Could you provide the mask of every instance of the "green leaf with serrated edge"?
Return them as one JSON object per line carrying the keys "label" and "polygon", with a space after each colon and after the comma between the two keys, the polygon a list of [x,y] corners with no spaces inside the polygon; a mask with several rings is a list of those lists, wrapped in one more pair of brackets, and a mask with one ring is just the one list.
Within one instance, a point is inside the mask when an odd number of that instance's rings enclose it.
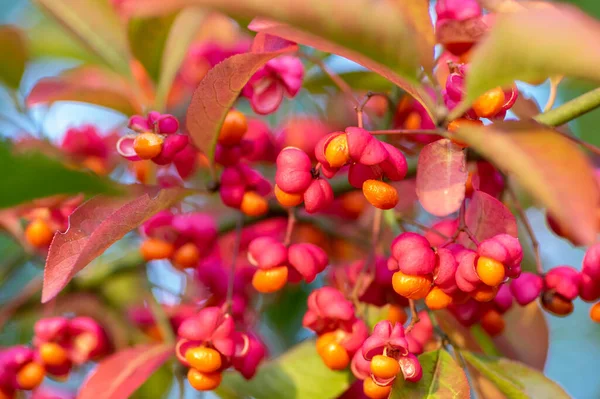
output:
{"label": "green leaf with serrated edge", "polygon": [[171,27],[162,56],[160,71],[160,77],[158,81],[155,101],[157,110],[164,110],[172,84],[192,42],[201,26],[206,13],[203,9],[191,7],[181,11],[177,16]]}
{"label": "green leaf with serrated edge", "polygon": [[27,46],[24,35],[18,28],[11,26],[0,26],[0,52],[5,55],[2,61],[2,67],[0,67],[0,81],[13,89],[18,89],[25,69],[28,58],[28,53]]}
{"label": "green leaf with serrated edge", "polygon": [[129,64],[130,56],[125,29],[111,3],[107,0],[33,0],[59,22],[69,31],[84,45],[100,57],[116,71],[127,76],[131,75]]}
{"label": "green leaf with serrated edge", "polygon": [[318,399],[335,398],[349,388],[353,380],[353,376],[349,370],[343,371],[333,371],[327,368],[317,353],[314,340],[307,340],[293,347],[281,356],[266,363],[260,367],[257,374],[250,380],[246,380],[237,372],[224,372],[222,383],[215,392],[222,398],[227,399],[246,397],[253,397],[263,399]]}
{"label": "green leaf with serrated edge", "polygon": [[133,55],[145,68],[149,76],[154,82],[158,81],[161,71],[161,66],[163,53],[166,47],[167,38],[177,14],[176,12],[162,16],[144,18],[133,18],[129,20],[127,30],[130,48]]}
{"label": "green leaf with serrated edge", "polygon": [[456,132],[456,138],[469,146],[504,172],[512,177],[542,205],[547,208],[558,222],[561,229],[577,244],[593,244],[596,239],[597,226],[595,219],[589,216],[595,214],[600,198],[600,194],[593,167],[589,160],[577,145],[557,131],[532,121],[505,121],[482,127],[465,127]]}
{"label": "green leaf with serrated edge", "polygon": [[[392,86],[392,83],[383,77],[373,72],[367,71],[352,71],[350,72],[338,73],[337,75],[347,83],[352,88],[356,90],[366,90],[376,92],[383,92],[391,90]],[[315,73],[305,78],[303,85],[304,88],[312,93],[318,94],[327,92],[327,87],[337,87],[328,76],[321,73]]]}
{"label": "green leaf with serrated edge", "polygon": [[122,191],[117,184],[105,178],[89,172],[79,171],[69,168],[59,161],[48,157],[38,151],[14,152],[8,142],[0,140],[0,170],[9,171],[14,171],[14,173],[0,173],[0,187],[2,187],[2,195],[0,195],[0,208],[6,208],[36,199],[59,194],[117,194]]}
{"label": "green leaf with serrated edge", "polygon": [[495,23],[488,36],[478,44],[473,53],[466,81],[466,101],[470,103],[488,90],[498,86],[508,86],[515,80],[534,81],[556,75],[562,75],[600,82],[600,40],[600,23],[574,7],[554,4],[547,7],[497,15]]}
{"label": "green leaf with serrated edge", "polygon": [[465,360],[487,378],[504,394],[511,399],[527,399],[550,398],[555,399],[570,398],[570,396],[555,382],[547,378],[540,372],[526,366],[522,363],[502,358],[492,357],[473,353],[463,350],[462,354]]}
{"label": "green leaf with serrated edge", "polygon": [[390,399],[466,399],[470,398],[470,389],[466,375],[461,367],[449,353],[443,349],[422,354],[418,357],[423,371],[423,376],[419,382],[413,383],[406,381],[400,376],[394,382]]}

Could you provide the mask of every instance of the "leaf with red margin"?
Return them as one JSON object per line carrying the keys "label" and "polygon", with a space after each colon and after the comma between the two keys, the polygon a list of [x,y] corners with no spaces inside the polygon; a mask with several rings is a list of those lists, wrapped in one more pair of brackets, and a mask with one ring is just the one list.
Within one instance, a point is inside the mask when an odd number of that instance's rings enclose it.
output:
{"label": "leaf with red margin", "polygon": [[[432,55],[431,46],[419,46],[427,40],[419,40],[419,34],[409,17],[387,2],[366,0],[278,0],[276,6],[269,0],[172,0],[168,2],[161,0],[123,0],[123,8],[124,12],[135,15],[148,15],[164,13],[189,5],[207,6],[240,18],[257,18],[250,25],[249,29],[275,35],[297,43],[313,47],[325,52],[334,53],[356,62],[387,78],[421,101],[433,106],[433,102],[427,97],[420,96],[417,75],[419,60],[425,67],[432,63]],[[271,22],[261,18],[269,18]]]}
{"label": "leaf with red margin", "polygon": [[515,178],[530,194],[553,214],[562,230],[577,244],[593,244],[596,238],[597,228],[597,219],[589,215],[595,215],[600,199],[600,189],[597,184],[594,170],[589,160],[578,146],[555,130],[532,121],[505,121],[482,127],[465,127],[456,132],[457,139],[467,144],[505,173]]}
{"label": "leaf with red margin", "polygon": [[255,37],[251,52],[232,56],[217,65],[206,74],[194,92],[186,117],[188,131],[196,147],[207,155],[211,163],[214,161],[214,152],[219,132],[225,117],[246,84],[256,71],[272,59],[280,55],[297,51],[296,45],[279,38],[264,34],[260,34]]}
{"label": "leaf with red margin", "polygon": [[44,272],[44,283],[42,291],[42,303],[46,303],[57,295],[75,275],[109,247],[130,231],[136,228],[157,212],[169,208],[182,199],[190,191],[182,188],[171,188],[167,189],[149,188],[132,198],[120,199],[113,199],[101,196],[95,197],[78,207],[69,217],[69,227],[65,233],[57,232],[50,246]]}
{"label": "leaf with red margin", "polygon": [[159,368],[166,362],[173,353],[173,346],[165,344],[161,345],[144,345],[131,348],[115,353],[101,362],[84,383],[77,397],[79,399],[127,399]]}
{"label": "leaf with red margin", "polygon": [[460,208],[465,196],[465,186],[468,176],[465,151],[448,139],[442,139],[426,145],[421,151],[418,160],[416,182],[416,191],[420,202],[424,209],[435,216],[443,217],[455,212]]}
{"label": "leaf with red margin", "polygon": [[[508,234],[514,237],[518,237],[518,231],[516,219],[507,207],[500,201],[486,193],[481,191],[475,191],[465,213],[465,221],[466,225],[479,242],[499,234]],[[467,237],[463,245],[471,242]]]}
{"label": "leaf with red margin", "polygon": [[141,105],[133,95],[131,85],[123,78],[109,71],[100,68],[87,66],[70,70],[57,77],[42,78],[32,89],[26,100],[28,106],[45,103],[49,104],[60,101],[84,102],[110,108],[129,116],[137,113],[141,113],[142,109]]}
{"label": "leaf with red margin", "polygon": [[547,357],[549,346],[549,332],[546,320],[542,311],[538,304],[534,302],[524,307],[514,305],[508,312],[503,315],[506,327],[502,334],[493,339],[496,346],[501,353],[508,358],[522,362],[538,370],[543,371]]}

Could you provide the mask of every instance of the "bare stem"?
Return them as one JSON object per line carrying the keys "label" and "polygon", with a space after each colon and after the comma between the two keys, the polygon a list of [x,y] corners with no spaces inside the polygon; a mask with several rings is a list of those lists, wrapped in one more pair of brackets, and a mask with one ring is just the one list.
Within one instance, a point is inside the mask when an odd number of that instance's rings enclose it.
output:
{"label": "bare stem", "polygon": [[296,221],[297,221],[295,213],[295,208],[290,208],[288,211],[288,221],[286,231],[286,233],[283,244],[287,246],[290,244],[293,231]]}
{"label": "bare stem", "polygon": [[411,313],[411,320],[405,331],[407,332],[407,333],[411,331],[414,327],[420,320],[416,307],[416,303],[413,299],[409,299],[409,305]]}
{"label": "bare stem", "polygon": [[442,135],[445,133],[439,130],[433,129],[392,129],[390,130],[375,130],[370,132],[371,134],[376,135],[402,135],[419,134]]}
{"label": "bare stem", "polygon": [[235,271],[237,262],[237,258],[239,253],[241,240],[242,231],[244,218],[242,213],[240,212],[236,223],[235,238],[234,245],[232,249],[232,260],[231,267],[229,273],[229,278],[228,285],[227,294],[224,311],[227,312],[230,310],[232,302],[235,277]]}
{"label": "bare stem", "polygon": [[355,305],[358,305],[358,298],[368,271],[375,258],[375,249],[378,243],[380,235],[383,216],[383,211],[377,207],[375,210],[373,221],[371,239],[371,248],[359,273],[351,294],[351,298]]}
{"label": "bare stem", "polygon": [[460,233],[465,233],[472,242],[477,246],[479,243],[477,239],[468,227],[466,223],[466,200],[463,200],[460,208],[458,217],[459,221],[459,225],[457,229],[453,235],[447,242],[442,245],[442,248],[456,241]]}
{"label": "bare stem", "polygon": [[528,218],[523,208],[520,203],[516,194],[512,187],[509,185],[507,189],[518,215],[522,222],[531,241],[532,248],[534,252],[537,273],[541,275],[543,272],[543,268],[541,259],[539,243],[536,237],[532,227]]}
{"label": "bare stem", "polygon": [[321,59],[305,53],[301,53],[301,56],[310,62],[318,66],[332,81],[356,107],[358,105],[358,101],[355,97],[351,88],[341,77],[334,72],[329,69]]}
{"label": "bare stem", "polygon": [[548,99],[546,104],[544,108],[544,112],[546,112],[552,109],[557,98],[558,86],[562,80],[562,76],[555,79],[551,77],[550,86],[550,90]]}
{"label": "bare stem", "polygon": [[401,216],[397,219],[402,222],[416,227],[426,232],[431,232],[445,239],[450,239],[452,238],[445,234],[434,228],[425,225],[421,223],[411,219]]}

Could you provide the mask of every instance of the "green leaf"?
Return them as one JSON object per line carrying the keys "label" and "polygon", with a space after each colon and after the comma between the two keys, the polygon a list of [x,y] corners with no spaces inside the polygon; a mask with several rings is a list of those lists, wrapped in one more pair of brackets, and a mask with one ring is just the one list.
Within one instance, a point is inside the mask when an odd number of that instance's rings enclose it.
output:
{"label": "green leaf", "polygon": [[423,377],[419,382],[413,383],[405,381],[401,378],[396,378],[392,390],[391,399],[461,399],[470,398],[470,390],[467,378],[462,368],[447,351],[443,349],[425,353],[419,356],[419,361],[423,370]]}
{"label": "green leaf", "polygon": [[[338,73],[338,76],[346,82],[351,87],[356,90],[367,90],[375,92],[383,92],[391,90],[392,86],[391,82],[380,75],[369,71],[350,71],[352,72]],[[303,82],[303,88],[304,88],[312,93],[319,94],[326,92],[326,87],[336,87],[335,85],[327,75],[320,73],[309,75]]]}
{"label": "green leaf", "polygon": [[289,350],[281,356],[261,366],[258,372],[251,380],[247,381],[237,372],[225,372],[223,380],[216,392],[221,398],[230,399],[245,397],[253,397],[263,399],[316,399],[335,398],[349,388],[353,380],[352,374],[348,371],[333,371],[327,368],[317,353],[314,340],[307,340]]}
{"label": "green leaf", "polygon": [[473,337],[477,343],[482,349],[485,354],[493,356],[501,356],[502,354],[496,347],[492,338],[483,330],[482,326],[478,324],[471,327],[470,331]]}
{"label": "green leaf", "polygon": [[532,121],[509,121],[497,123],[483,127],[471,127],[460,129],[456,134],[457,139],[468,144],[476,151],[507,174],[515,178],[525,190],[529,192],[538,202],[549,210],[567,235],[576,244],[592,244],[596,238],[597,227],[595,219],[589,216],[595,214],[600,198],[600,191],[597,185],[593,166],[577,145],[557,131]]}
{"label": "green leaf", "polygon": [[130,56],[125,29],[109,0],[89,0],[85,1],[75,0],[34,0],[38,4],[59,22],[83,44],[102,59],[116,71],[127,76],[131,75],[129,64]]}
{"label": "green leaf", "polygon": [[540,372],[528,367],[521,363],[503,358],[491,357],[466,351],[462,351],[462,355],[466,361],[488,379],[505,395],[511,399],[535,399],[539,398],[566,399],[570,397],[558,384],[547,378]]}
{"label": "green leaf", "polygon": [[2,62],[2,66],[0,69],[0,81],[13,89],[18,89],[25,69],[28,58],[28,51],[24,36],[18,28],[11,26],[0,26],[0,51],[4,56]]}
{"label": "green leaf", "polygon": [[172,13],[161,16],[142,18],[133,18],[129,20],[128,27],[128,35],[131,51],[134,56],[144,67],[153,81],[157,82],[160,75],[161,61],[166,45],[168,35],[176,16],[176,13]]}
{"label": "green leaf", "polygon": [[465,100],[470,103],[486,91],[495,87],[509,85],[515,80],[534,81],[556,75],[562,75],[600,82],[600,40],[600,23],[574,7],[554,5],[541,9],[535,9],[499,15],[489,35],[475,48],[466,82],[467,95]]}
{"label": "green leaf", "polygon": [[107,179],[88,172],[77,171],[69,168],[59,161],[48,157],[39,152],[29,152],[17,153],[13,152],[9,143],[5,141],[0,141],[0,170],[14,172],[0,174],[0,187],[2,187],[2,195],[0,195],[0,208],[10,207],[39,198],[60,194],[117,194],[121,192],[117,184]]}
{"label": "green leaf", "polygon": [[155,101],[157,110],[164,110],[171,87],[177,73],[186,55],[189,48],[202,24],[202,22],[206,14],[204,10],[195,7],[191,7],[181,11],[177,16],[171,27],[162,56],[160,71],[160,77],[158,81]]}
{"label": "green leaf", "polygon": [[167,394],[172,386],[174,379],[173,373],[168,365],[164,365],[152,374],[143,384],[131,397],[132,399],[163,398],[167,397]]}

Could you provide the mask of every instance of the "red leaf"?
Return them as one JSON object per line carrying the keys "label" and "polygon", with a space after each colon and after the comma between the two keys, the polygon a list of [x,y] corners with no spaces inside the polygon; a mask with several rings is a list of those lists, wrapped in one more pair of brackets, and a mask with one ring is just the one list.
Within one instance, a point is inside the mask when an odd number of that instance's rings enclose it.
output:
{"label": "red leaf", "polygon": [[130,115],[141,112],[141,107],[138,101],[133,97],[131,87],[127,81],[121,77],[110,72],[94,67],[82,67],[68,71],[60,76],[41,79],[33,88],[26,100],[28,106],[44,103],[50,104],[57,101],[63,101],[84,102],[114,109],[126,115]]}
{"label": "red leaf", "polygon": [[173,347],[169,345],[143,345],[124,350],[109,357],[100,363],[83,385],[77,397],[79,399],[126,399],[132,394],[161,366],[165,363],[173,352]]}
{"label": "red leaf", "polygon": [[[464,216],[466,224],[469,229],[480,242],[499,234],[508,234],[517,237],[518,233],[516,219],[507,207],[500,201],[486,193],[481,191],[475,191]],[[471,241],[466,239],[463,245]]]}
{"label": "red leaf", "polygon": [[188,131],[196,147],[205,153],[212,162],[217,138],[220,128],[227,113],[234,103],[242,89],[256,71],[270,60],[282,54],[297,51],[297,46],[279,39],[262,34],[257,36],[253,44],[252,52],[248,53],[235,55],[223,61],[210,70],[202,80],[194,92],[186,117]]}
{"label": "red leaf", "polygon": [[532,303],[524,307],[514,305],[508,312],[503,315],[506,326],[504,332],[500,335],[494,338],[494,342],[497,348],[508,358],[519,361],[539,370],[543,370],[547,357],[549,346],[549,332],[546,320],[542,311],[537,303]]}
{"label": "red leaf", "polygon": [[47,302],[56,296],[67,284],[75,274],[81,270],[113,244],[157,212],[169,208],[181,199],[186,194],[186,190],[181,188],[160,189],[152,188],[135,198],[115,199],[99,196],[91,199],[75,210],[69,217],[69,227],[65,233],[56,233],[49,249],[44,272],[44,283],[42,293],[42,303]]}
{"label": "red leaf", "polygon": [[419,200],[424,209],[433,215],[442,217],[451,214],[459,209],[465,196],[465,186],[468,176],[465,153],[462,148],[447,139],[441,139],[425,146],[420,153],[417,166],[416,189]]}

